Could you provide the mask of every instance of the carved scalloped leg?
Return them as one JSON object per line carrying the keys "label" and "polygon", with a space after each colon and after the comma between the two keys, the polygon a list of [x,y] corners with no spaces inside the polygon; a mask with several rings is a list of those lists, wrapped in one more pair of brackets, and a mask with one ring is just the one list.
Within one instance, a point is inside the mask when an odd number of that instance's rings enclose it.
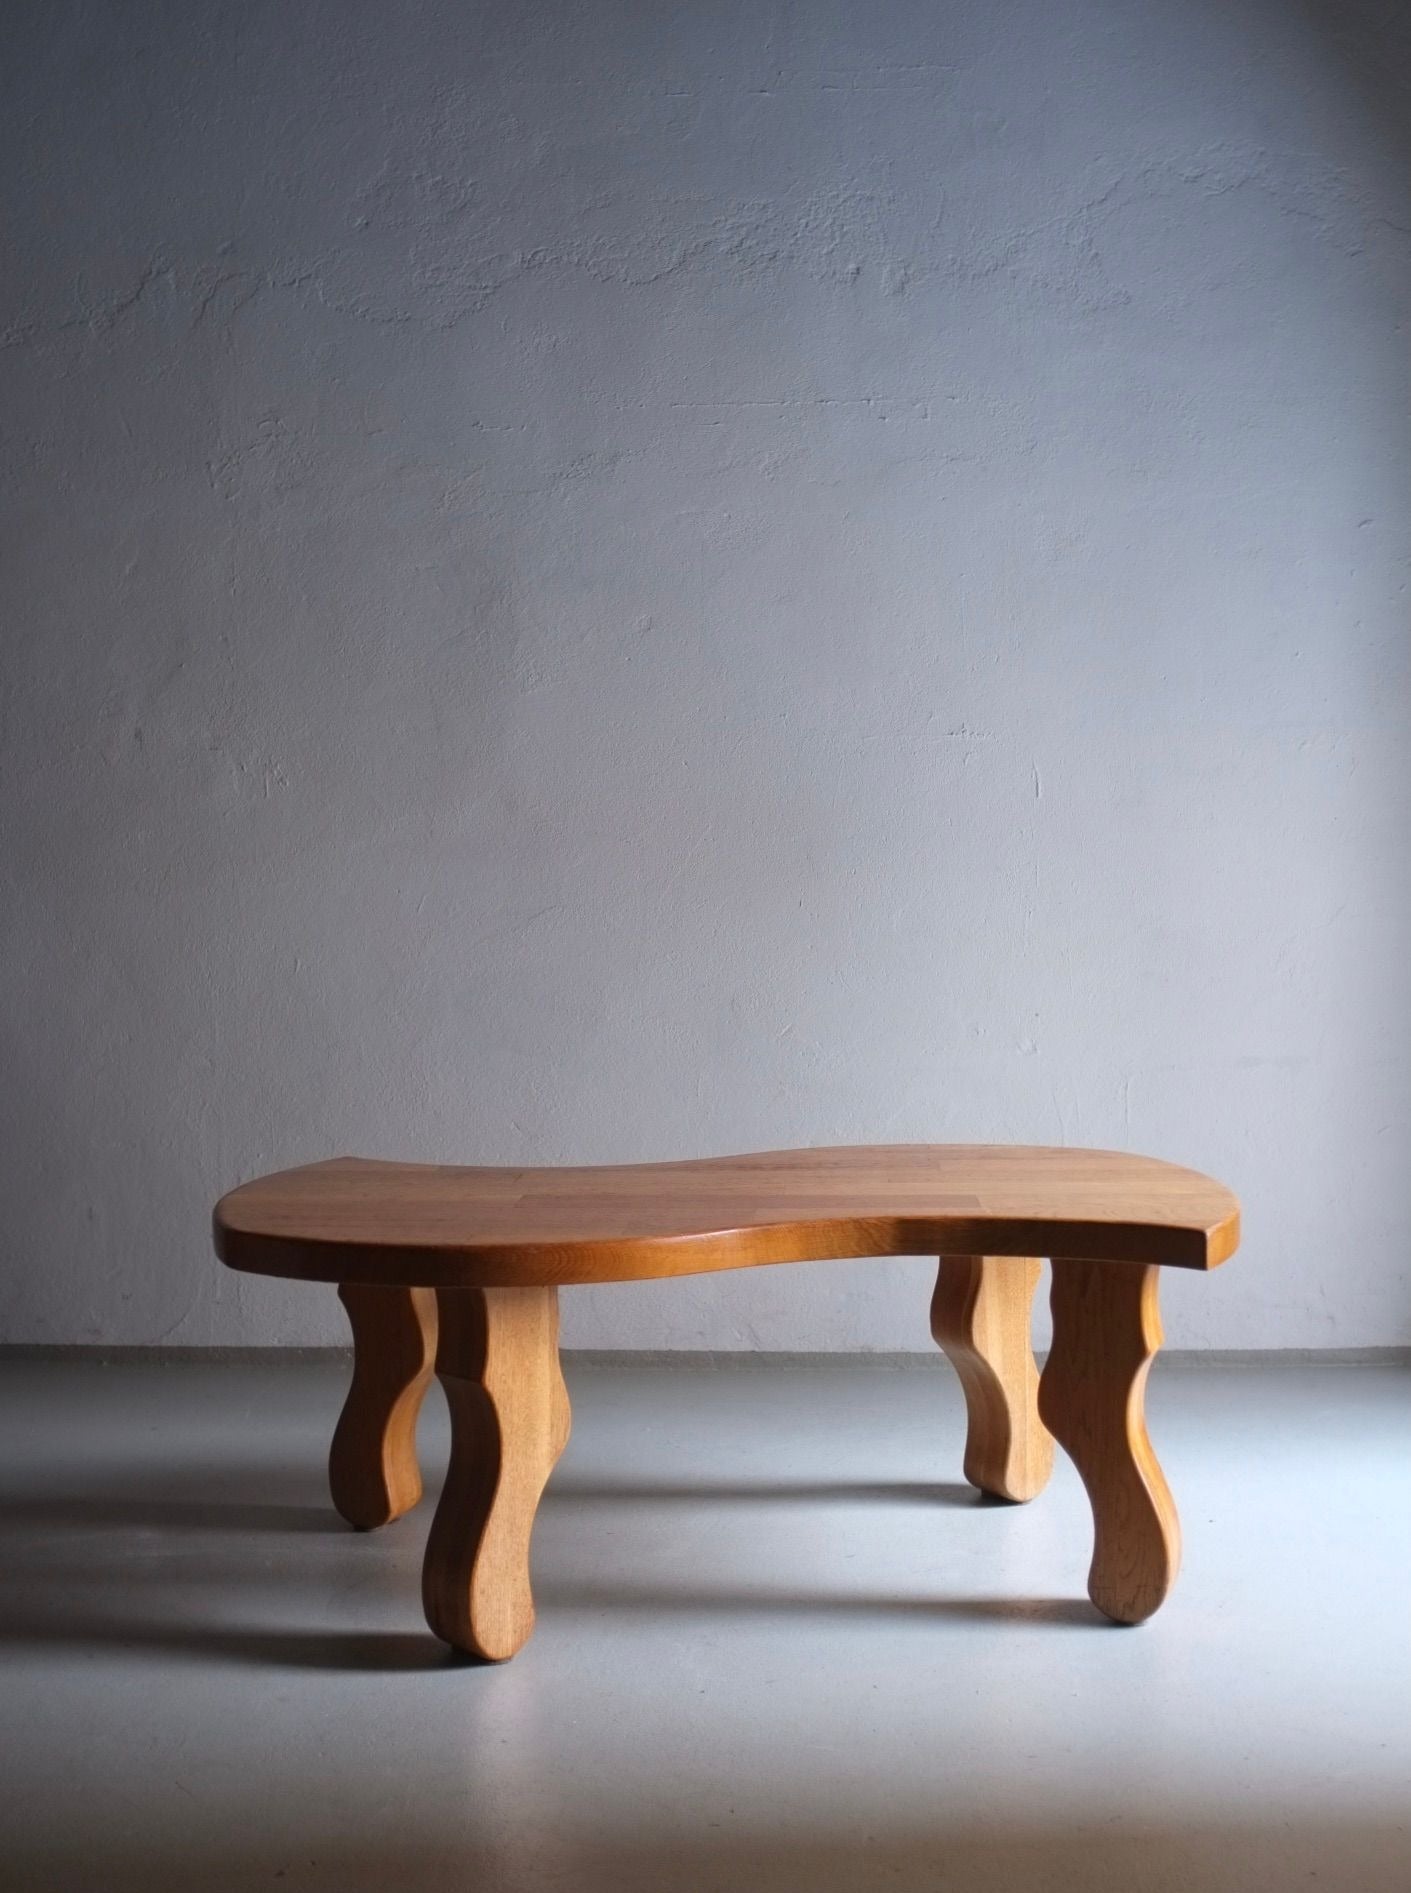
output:
{"label": "carved scalloped leg", "polygon": [[451,1409],[452,1447],[447,1475],[426,1548],[422,1595],[429,1625],[438,1636],[461,1651],[497,1662],[511,1657],[531,1635],[535,1616],[529,1577],[529,1542],[542,1489],[570,1434],[570,1409],[559,1363],[557,1290],[548,1287],[439,1290],[441,1336],[436,1367]]}
{"label": "carved scalloped leg", "polygon": [[414,1507],[423,1491],[414,1442],[417,1417],[434,1368],[437,1322],[434,1290],[347,1283],[338,1288],[349,1318],[354,1338],[354,1374],[330,1449],[329,1476],[333,1503],[342,1516],[360,1530],[385,1525]]}
{"label": "carved scalloped leg", "polygon": [[966,1398],[968,1425],[964,1470],[968,1482],[997,1497],[1021,1503],[1037,1496],[1049,1479],[1053,1461],[1053,1440],[1038,1414],[1038,1375],[1031,1344],[1031,1305],[1043,1264],[1038,1259],[991,1256],[942,1257],[931,1305],[931,1332],[957,1371]]}
{"label": "carved scalloped leg", "polygon": [[1162,1341],[1156,1266],[1055,1258],[1052,1265],[1053,1345],[1041,1379],[1039,1402],[1044,1421],[1074,1461],[1088,1491],[1095,1521],[1095,1546],[1088,1587],[1092,1602],[1111,1619],[1138,1624],[1158,1610],[1176,1578],[1180,1557],[1179,1523],[1172,1498],[1147,1436],[1143,1395],[1150,1364]]}

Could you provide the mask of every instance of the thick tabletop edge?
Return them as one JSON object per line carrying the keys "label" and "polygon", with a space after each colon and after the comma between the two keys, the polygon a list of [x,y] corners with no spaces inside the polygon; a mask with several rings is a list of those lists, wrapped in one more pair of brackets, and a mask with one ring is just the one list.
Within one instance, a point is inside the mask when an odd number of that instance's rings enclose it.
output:
{"label": "thick tabletop edge", "polygon": [[[1079,1257],[1211,1270],[1233,1255],[1240,1238],[1239,1203],[1223,1186],[1197,1172],[1124,1153],[1051,1149],[1044,1156],[1100,1157],[1159,1168],[1210,1189],[1222,1202],[1222,1215],[1192,1222],[1000,1213],[849,1213],[844,1205],[835,1213],[751,1220],[741,1227],[706,1228],[678,1233],[508,1242],[485,1239],[382,1241],[261,1230],[240,1214],[260,1186],[336,1170],[436,1175],[459,1171],[504,1179],[548,1176],[547,1170],[402,1164],[370,1159],[338,1158],[253,1180],[222,1197],[212,1217],[215,1251],[226,1265],[243,1272],[334,1283],[348,1280],[424,1286],[564,1285],[663,1278],[793,1261],[980,1253]],[[659,1165],[601,1166],[602,1174],[677,1172],[837,1153],[803,1151],[758,1153],[742,1158],[685,1160]],[[1005,1146],[916,1146],[886,1148],[990,1150],[1001,1154]]]}

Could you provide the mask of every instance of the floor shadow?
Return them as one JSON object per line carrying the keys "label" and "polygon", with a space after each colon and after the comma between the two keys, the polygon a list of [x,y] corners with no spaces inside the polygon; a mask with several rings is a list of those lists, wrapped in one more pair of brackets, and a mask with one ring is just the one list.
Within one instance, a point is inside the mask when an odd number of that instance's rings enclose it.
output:
{"label": "floor shadow", "polygon": [[[333,1541],[312,1565],[314,1542],[344,1540],[351,1556],[361,1538],[331,1507],[319,1465],[295,1468],[283,1463],[227,1466],[195,1462],[161,1466],[123,1482],[105,1471],[100,1489],[0,1492],[0,1531],[9,1552],[0,1574],[0,1644],[13,1649],[61,1647],[174,1655],[198,1661],[354,1673],[432,1670],[459,1666],[459,1660],[418,1623],[415,1596],[408,1597],[408,1631],[394,1632],[231,1624],[240,1600],[296,1594],[312,1574],[344,1569],[342,1547]],[[423,1533],[425,1514],[377,1536],[390,1560]]]}
{"label": "floor shadow", "polygon": [[79,1485],[63,1479],[38,1490],[28,1481],[23,1489],[0,1488],[0,1529],[10,1533],[102,1530],[116,1533],[215,1532],[322,1535],[344,1533],[349,1529],[332,1508],[322,1465],[248,1460],[226,1465],[198,1459],[158,1465],[134,1472],[108,1469]]}
{"label": "floor shadow", "polygon": [[954,1482],[812,1481],[705,1481],[677,1480],[646,1483],[613,1481],[601,1482],[571,1477],[552,1481],[546,1501],[557,1504],[591,1502],[780,1505],[822,1503],[935,1506],[974,1509],[991,1505],[1003,1507],[1007,1504],[968,1485]]}
{"label": "floor shadow", "polygon": [[144,1652],[240,1666],[266,1666],[312,1672],[355,1674],[429,1672],[474,1666],[474,1660],[450,1651],[427,1631],[385,1632],[266,1626],[237,1627],[86,1611],[80,1606],[56,1616],[6,1607],[0,1633],[0,1646]]}
{"label": "floor shadow", "polygon": [[[394,1632],[276,1625],[238,1625],[228,1621],[230,1600],[242,1591],[241,1569],[218,1562],[197,1575],[184,1566],[168,1578],[148,1568],[136,1592],[141,1608],[115,1608],[110,1597],[93,1598],[73,1566],[38,1575],[33,1569],[0,1587],[0,1646],[18,1651],[62,1648],[127,1654],[142,1652],[200,1662],[260,1666],[313,1672],[394,1673],[476,1667],[474,1660],[449,1650],[425,1628]],[[795,1586],[770,1589],[749,1584],[651,1583],[616,1577],[592,1578],[569,1575],[543,1577],[535,1586],[540,1607],[557,1611],[617,1612],[646,1618],[664,1613],[749,1619],[775,1615],[795,1620],[914,1621],[920,1625],[960,1621],[1017,1628],[1079,1628],[1089,1633],[1108,1622],[1084,1599],[826,1591]],[[207,1593],[226,1604],[226,1621],[216,1621],[201,1601]],[[112,1571],[103,1579],[109,1592],[115,1588]],[[407,1598],[408,1616],[418,1609],[414,1597]]]}
{"label": "floor shadow", "polygon": [[96,1531],[137,1533],[198,1532],[316,1535],[346,1534],[350,1529],[326,1501],[322,1505],[248,1501],[213,1496],[204,1500],[125,1497],[109,1494],[74,1493],[0,1498],[0,1532],[45,1531]]}
{"label": "floor shadow", "polygon": [[[186,1463],[158,1468],[118,1490],[106,1474],[100,1489],[0,1494],[0,1527],[14,1550],[0,1577],[0,1646],[117,1651],[317,1672],[388,1673],[463,1668],[468,1664],[421,1627],[414,1580],[407,1588],[405,1633],[231,1622],[256,1602],[275,1611],[312,1582],[321,1590],[356,1568],[374,1598],[406,1583],[410,1558],[419,1558],[430,1504],[382,1534],[354,1534],[323,1496],[321,1469],[272,1465],[228,1467]],[[767,1615],[1091,1627],[1102,1620],[1083,1600],[832,1592],[796,1585],[770,1589],[743,1582],[642,1582],[629,1576],[580,1576],[550,1568],[535,1577],[540,1604],[562,1610],[719,1614],[744,1618]],[[579,1505],[844,1504],[975,1507],[993,1503],[969,1486],[946,1482],[666,1480],[635,1482],[578,1477],[552,1483],[544,1503],[545,1516]],[[314,1543],[323,1538],[348,1540],[347,1554],[336,1544],[315,1555]]]}
{"label": "floor shadow", "polygon": [[934,1623],[954,1621],[1040,1628],[1117,1628],[1085,1599],[850,1592],[830,1592],[798,1587],[761,1588],[749,1584],[713,1585],[692,1581],[646,1583],[628,1578],[588,1579],[566,1577],[545,1579],[535,1589],[542,1605],[557,1609],[620,1610],[645,1616],[664,1612],[739,1616],[782,1615],[791,1618],[915,1618]]}
{"label": "floor shadow", "polygon": [[[346,1535],[350,1529],[332,1507],[319,1481],[298,1479],[299,1501],[269,1497],[264,1477],[243,1469],[228,1472],[192,1471],[151,1475],[124,1492],[106,1479],[103,1489],[0,1495],[0,1532],[195,1533]],[[554,1478],[543,1502],[546,1509],[583,1503],[709,1504],[756,1504],[765,1506],[819,1503],[928,1506],[976,1509],[1007,1503],[956,1482],[737,1481],[664,1481],[647,1483]],[[190,1496],[179,1488],[194,1483],[202,1496]]]}

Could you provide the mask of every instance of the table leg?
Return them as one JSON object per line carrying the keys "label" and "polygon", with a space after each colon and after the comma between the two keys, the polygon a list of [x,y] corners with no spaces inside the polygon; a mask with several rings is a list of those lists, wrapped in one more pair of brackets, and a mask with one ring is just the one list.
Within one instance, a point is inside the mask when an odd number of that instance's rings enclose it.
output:
{"label": "table leg", "polygon": [[352,1327],[354,1346],[353,1377],[330,1449],[329,1478],[334,1506],[348,1522],[363,1530],[382,1526],[414,1507],[423,1491],[414,1443],[417,1418],[433,1369],[436,1339],[435,1291],[346,1282],[338,1289]]}
{"label": "table leg", "polygon": [[1156,1265],[1054,1258],[1052,1265],[1053,1345],[1040,1382],[1039,1407],[1045,1422],[1076,1464],[1092,1503],[1096,1543],[1087,1587],[1094,1605],[1117,1622],[1138,1623],[1153,1614],[1167,1596],[1179,1568],[1180,1538],[1176,1509],[1146,1431],[1143,1396],[1150,1364],[1162,1341]]}
{"label": "table leg", "polygon": [[570,1410],[559,1362],[557,1289],[550,1287],[439,1290],[440,1332],[437,1366],[451,1412],[452,1446],[446,1480],[427,1543],[422,1595],[428,1622],[437,1636],[464,1652],[497,1662],[511,1656],[525,1643],[535,1623],[529,1573],[530,1536],[543,1487],[570,1434]]}
{"label": "table leg", "polygon": [[931,1306],[931,1332],[957,1371],[964,1391],[969,1419],[963,1471],[968,1481],[989,1494],[1012,1501],[1026,1501],[1037,1495],[1049,1480],[1053,1459],[1053,1440],[1038,1415],[1038,1375],[1031,1344],[1031,1303],[1043,1266],[1038,1259],[1001,1256],[942,1256]]}

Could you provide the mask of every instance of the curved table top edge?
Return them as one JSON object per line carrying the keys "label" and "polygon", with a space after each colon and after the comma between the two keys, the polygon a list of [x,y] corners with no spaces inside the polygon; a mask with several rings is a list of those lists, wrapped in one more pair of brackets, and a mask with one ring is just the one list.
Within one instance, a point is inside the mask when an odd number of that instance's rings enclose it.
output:
{"label": "curved table top edge", "polygon": [[[332,1283],[351,1281],[429,1287],[549,1286],[655,1279],[795,1261],[938,1254],[1056,1255],[1211,1270],[1232,1255],[1239,1243],[1239,1203],[1224,1186],[1193,1170],[1128,1153],[1061,1147],[910,1145],[806,1149],[633,1165],[583,1167],[447,1166],[344,1157],[260,1177],[226,1194],[215,1207],[213,1234],[221,1261],[242,1272]],[[572,1195],[571,1184],[610,1196],[612,1183],[637,1186],[651,1202],[650,1183],[671,1178],[678,1198],[688,1198],[690,1181],[737,1170],[745,1180],[772,1171],[802,1191],[834,1164],[862,1170],[869,1161],[1014,1166],[1030,1159],[1073,1187],[1074,1173],[1094,1164],[1112,1173],[1114,1192],[1193,1195],[1204,1214],[1178,1214],[1156,1202],[1115,1213],[1064,1214],[1061,1207],[1001,1213],[985,1209],[952,1181],[937,1188],[936,1206],[829,1203],[802,1214],[760,1214],[667,1232],[556,1234],[550,1239],[505,1239],[503,1232],[455,1230],[408,1237],[320,1231],[307,1220],[268,1212],[279,1191],[304,1189],[332,1200],[329,1184],[393,1179],[413,1192],[430,1184],[523,1186],[544,1191],[541,1202]],[[462,1224],[474,1201],[451,1205]]]}

